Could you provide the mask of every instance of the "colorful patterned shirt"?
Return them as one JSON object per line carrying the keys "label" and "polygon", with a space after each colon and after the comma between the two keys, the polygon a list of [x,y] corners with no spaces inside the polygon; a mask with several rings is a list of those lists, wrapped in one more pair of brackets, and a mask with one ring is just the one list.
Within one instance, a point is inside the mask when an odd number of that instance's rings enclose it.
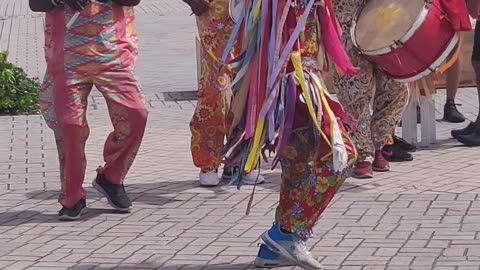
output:
{"label": "colorful patterned shirt", "polygon": [[132,66],[137,53],[137,37],[135,29],[135,19],[133,7],[123,7],[111,2],[103,3],[91,0],[86,6],[70,28],[65,27],[75,13],[71,8],[62,6],[56,8],[46,14],[45,25],[45,56],[49,69],[59,69],[68,70],[75,67],[75,73],[86,73],[120,69]]}

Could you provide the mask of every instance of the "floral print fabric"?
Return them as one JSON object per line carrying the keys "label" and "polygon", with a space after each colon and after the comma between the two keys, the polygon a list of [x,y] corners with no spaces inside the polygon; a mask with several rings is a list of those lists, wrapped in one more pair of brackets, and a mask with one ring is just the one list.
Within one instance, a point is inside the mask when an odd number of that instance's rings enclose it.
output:
{"label": "floral print fabric", "polygon": [[[304,240],[313,236],[313,227],[322,213],[327,207],[346,179],[349,175],[349,169],[339,174],[333,172],[332,158],[331,154],[326,160],[320,160],[317,154],[328,151],[328,147],[325,141],[316,142],[314,135],[313,127],[296,128],[290,137],[288,144],[281,155],[282,177],[279,207],[277,207],[276,218],[284,230],[291,232]],[[346,130],[342,128],[342,132],[346,143],[350,166],[355,162],[356,154],[355,149],[348,137]]]}
{"label": "floral print fabric", "polygon": [[[314,126],[305,103],[298,99],[295,106],[294,128],[286,146],[280,154],[280,160],[282,169],[280,198],[276,213],[276,220],[283,230],[290,232],[305,240],[313,236],[313,228],[320,216],[325,210],[348,176],[352,167],[356,160],[356,151],[347,131],[344,127],[338,115],[337,119],[346,148],[349,162],[349,167],[341,173],[335,173],[333,169],[333,155],[328,154],[331,150],[326,141],[318,133]],[[320,69],[318,65],[317,56],[319,49],[317,34],[317,25],[315,21],[315,12],[312,11],[300,36],[300,50],[302,57],[302,64],[305,71],[320,74]],[[301,1],[296,8],[297,18],[301,16],[307,1]],[[297,94],[302,93],[298,87]]]}
{"label": "floral print fabric", "polygon": [[230,90],[232,74],[227,70],[223,70],[219,71],[222,65],[221,58],[231,33],[233,27],[233,23],[229,16],[229,0],[214,0],[210,2],[210,8],[207,14],[197,17],[197,24],[199,36],[202,45],[201,66],[201,74],[199,79],[198,92],[198,102],[193,116],[190,123],[191,137],[191,150],[194,164],[205,172],[217,169],[222,159],[221,155],[227,130],[225,117],[226,113],[226,91]]}

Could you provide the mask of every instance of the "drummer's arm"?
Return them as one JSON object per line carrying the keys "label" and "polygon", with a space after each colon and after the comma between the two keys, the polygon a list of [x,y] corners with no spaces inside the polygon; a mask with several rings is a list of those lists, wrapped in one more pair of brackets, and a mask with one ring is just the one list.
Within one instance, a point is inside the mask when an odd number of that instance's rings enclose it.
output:
{"label": "drummer's arm", "polygon": [[480,6],[480,0],[466,0],[467,8],[469,13],[472,18],[477,19],[478,17],[479,10]]}

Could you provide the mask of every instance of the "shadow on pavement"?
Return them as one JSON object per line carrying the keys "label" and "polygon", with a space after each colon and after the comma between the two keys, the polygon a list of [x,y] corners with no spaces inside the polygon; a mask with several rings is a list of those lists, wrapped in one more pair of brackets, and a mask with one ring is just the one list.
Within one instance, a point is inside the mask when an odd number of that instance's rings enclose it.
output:
{"label": "shadow on pavement", "polygon": [[[184,203],[189,203],[190,199],[196,196],[201,196],[201,200],[211,200],[222,201],[236,192],[225,182],[214,188],[201,188],[196,180],[194,181],[185,181],[149,183],[141,183],[126,185],[127,192],[132,200],[134,204],[141,204],[153,206],[160,208],[174,208],[178,205]],[[57,217],[57,212],[60,208],[57,199],[59,194],[59,190],[34,190],[26,193],[25,195],[28,200],[33,200],[28,209],[23,209],[19,210],[13,209],[7,212],[0,212],[0,226],[14,226],[22,224],[57,223],[65,223],[65,221],[59,221]],[[121,213],[112,209],[106,202],[104,196],[97,192],[92,186],[86,187],[88,211],[82,215],[80,222],[104,215],[106,219],[112,217],[117,219],[117,215],[125,215],[125,213]],[[178,195],[182,199],[175,199]],[[184,193],[187,197],[182,197]],[[36,208],[40,210],[33,210]]]}
{"label": "shadow on pavement", "polygon": [[[228,201],[228,197],[236,193],[236,188],[228,185],[227,181],[223,181],[221,185],[213,188],[204,188],[200,187],[197,180],[191,180],[189,181],[179,181],[148,183],[139,183],[126,185],[126,189],[134,204],[141,204],[153,206],[160,208],[174,208],[184,203],[193,203],[189,200],[199,195],[202,200]],[[0,213],[0,226],[14,226],[22,224],[57,223],[65,223],[57,219],[57,211],[61,208],[57,203],[59,191],[55,190],[36,190],[25,193],[26,198],[35,201],[30,204],[28,209],[12,209],[12,211]],[[111,209],[102,195],[97,192],[93,187],[90,186],[85,188],[87,195],[88,211],[82,215],[81,221],[89,220],[104,215],[104,219],[115,218],[124,214]],[[270,192],[279,192],[279,177],[280,172],[276,171],[268,174],[266,184],[258,185],[257,190],[260,193]],[[358,185],[347,182],[341,188],[340,193],[360,193],[368,189]],[[250,193],[252,187],[245,186],[242,194]],[[38,208],[38,211],[33,209]]]}
{"label": "shadow on pavement", "polygon": [[[73,221],[62,221],[58,220],[58,216],[56,212],[47,214],[41,211],[31,210],[26,210],[24,211],[16,211],[6,212],[0,213],[0,226],[15,226],[23,224],[46,224],[50,223],[53,224],[62,223],[67,224],[71,222],[72,226],[76,223]],[[123,216],[125,215],[129,215],[129,213],[124,213],[116,211],[113,209],[89,208],[82,216],[81,220],[76,222],[81,222],[103,215],[107,214]]]}
{"label": "shadow on pavement", "polygon": [[[339,193],[361,193],[368,190],[370,189],[363,187],[365,186],[355,184],[353,183],[345,182],[341,187]],[[369,183],[372,185],[377,185],[374,183]],[[349,179],[345,180],[348,181],[348,180]]]}
{"label": "shadow on pavement", "polygon": [[[188,181],[157,182],[149,183],[142,183],[126,184],[125,187],[130,198],[135,202],[139,202],[150,205],[158,205],[160,206],[179,201],[171,197],[184,193],[195,193],[202,194],[205,199],[214,199],[224,195],[233,194],[236,190],[236,186],[229,185],[227,181],[222,181],[217,187],[201,187],[198,180],[190,180]],[[59,190],[35,190],[25,194],[28,199],[39,200],[55,200],[58,198]],[[275,174],[270,173],[266,183],[257,185],[257,190],[267,190],[278,191],[280,185],[279,181],[272,181],[272,177],[277,178]],[[85,187],[87,195],[87,199],[97,200],[104,197],[92,187],[90,186]],[[252,186],[243,186],[242,189],[251,190]]]}
{"label": "shadow on pavement", "polygon": [[[253,265],[249,264],[242,263],[236,264],[225,264],[199,265],[165,265],[156,267],[154,264],[148,263],[141,263],[139,264],[122,264],[114,266],[103,266],[92,264],[81,264],[68,268],[70,270],[122,270],[141,269],[145,269],[152,270],[150,269],[165,270],[175,270],[179,269],[184,270],[234,270],[257,269]],[[275,268],[278,269],[287,269],[285,268]]]}
{"label": "shadow on pavement", "polygon": [[446,150],[456,148],[462,148],[466,147],[466,146],[458,142],[456,139],[452,138],[447,138],[445,139],[437,139],[436,143],[428,146],[420,146],[418,147],[418,151],[422,151],[441,150]]}

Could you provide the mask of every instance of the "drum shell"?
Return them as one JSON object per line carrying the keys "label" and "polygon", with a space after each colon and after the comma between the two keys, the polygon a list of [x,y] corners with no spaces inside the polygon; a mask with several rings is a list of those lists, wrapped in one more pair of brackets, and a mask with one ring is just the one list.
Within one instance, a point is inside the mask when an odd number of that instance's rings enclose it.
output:
{"label": "drum shell", "polygon": [[456,36],[454,29],[446,18],[443,12],[439,9],[440,5],[438,0],[436,0],[430,7],[424,20],[412,36],[400,46],[396,48],[391,47],[391,51],[383,54],[373,55],[369,52],[363,52],[364,57],[375,64],[389,76],[395,79],[406,82],[410,81],[414,81],[426,76],[433,71],[427,72],[433,63],[440,59],[448,49],[449,45]]}

